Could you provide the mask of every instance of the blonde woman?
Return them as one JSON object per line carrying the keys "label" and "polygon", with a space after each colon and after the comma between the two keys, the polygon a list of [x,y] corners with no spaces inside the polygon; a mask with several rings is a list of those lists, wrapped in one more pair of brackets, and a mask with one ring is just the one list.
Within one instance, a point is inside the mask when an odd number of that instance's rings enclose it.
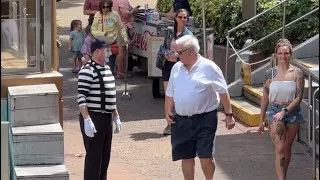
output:
{"label": "blonde woman", "polygon": [[270,125],[269,125],[272,140],[274,144],[276,156],[275,161],[275,167],[278,180],[286,180],[286,177],[292,153],[292,145],[299,129],[300,123],[304,120],[301,114],[300,105],[303,97],[304,89],[304,76],[302,70],[290,64],[290,58],[292,54],[292,47],[290,43],[287,39],[280,39],[277,44],[275,50],[275,55],[278,65],[266,71],[263,92],[263,97],[261,103],[261,113],[259,130],[262,134],[264,130],[264,121],[266,112],[268,112],[267,118]]}

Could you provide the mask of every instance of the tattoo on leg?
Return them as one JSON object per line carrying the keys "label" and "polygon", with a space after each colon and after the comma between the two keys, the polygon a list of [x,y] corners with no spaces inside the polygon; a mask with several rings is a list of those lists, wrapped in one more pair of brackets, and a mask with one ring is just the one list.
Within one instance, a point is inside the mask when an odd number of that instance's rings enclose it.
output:
{"label": "tattoo on leg", "polygon": [[279,124],[278,124],[276,128],[276,134],[279,138],[281,141],[283,137],[285,141],[286,138],[285,131],[283,126]]}
{"label": "tattoo on leg", "polygon": [[285,174],[285,157],[282,157],[280,160],[280,166],[283,170]]}
{"label": "tattoo on leg", "polygon": [[272,133],[271,137],[273,142],[275,139],[275,133]]}

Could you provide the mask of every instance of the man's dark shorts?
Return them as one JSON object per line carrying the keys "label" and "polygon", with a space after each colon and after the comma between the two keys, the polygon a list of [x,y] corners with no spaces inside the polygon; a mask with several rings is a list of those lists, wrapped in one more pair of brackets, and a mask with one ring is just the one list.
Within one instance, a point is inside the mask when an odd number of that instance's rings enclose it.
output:
{"label": "man's dark shorts", "polygon": [[191,117],[176,115],[174,117],[175,124],[171,125],[171,135],[172,153],[172,157],[173,161],[196,158],[194,157],[198,156],[200,158],[211,158],[215,156],[215,137],[217,126],[218,119],[217,114],[217,110],[215,110],[210,112],[192,116]]}

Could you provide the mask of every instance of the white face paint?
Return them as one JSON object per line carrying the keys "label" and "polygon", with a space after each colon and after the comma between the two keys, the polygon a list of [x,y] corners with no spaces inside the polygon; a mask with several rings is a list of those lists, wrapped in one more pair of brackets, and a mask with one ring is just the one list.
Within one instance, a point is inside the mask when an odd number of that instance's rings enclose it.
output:
{"label": "white face paint", "polygon": [[109,47],[106,47],[105,50],[105,62],[108,63],[109,62],[109,58],[112,54],[110,45]]}

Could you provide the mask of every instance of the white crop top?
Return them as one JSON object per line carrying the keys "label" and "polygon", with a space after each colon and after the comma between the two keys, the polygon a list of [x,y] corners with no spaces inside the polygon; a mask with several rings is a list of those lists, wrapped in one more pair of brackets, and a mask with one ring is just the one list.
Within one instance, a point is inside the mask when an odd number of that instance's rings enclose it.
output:
{"label": "white crop top", "polygon": [[[273,77],[269,86],[269,102],[274,102],[287,103],[291,102],[295,99],[296,93],[296,82],[294,81],[273,81]],[[294,80],[295,78],[295,73],[296,69],[294,69]],[[271,69],[272,73],[272,78],[273,76],[273,69]]]}

